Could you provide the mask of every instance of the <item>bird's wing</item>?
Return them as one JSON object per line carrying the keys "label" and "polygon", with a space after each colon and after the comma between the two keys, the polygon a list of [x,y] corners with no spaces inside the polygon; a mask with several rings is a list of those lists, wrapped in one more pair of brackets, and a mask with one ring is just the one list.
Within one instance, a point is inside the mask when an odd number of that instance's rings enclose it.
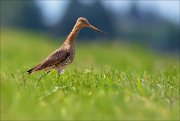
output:
{"label": "bird's wing", "polygon": [[64,60],[71,54],[66,51],[67,50],[62,49],[60,49],[55,51],[51,54],[49,54],[51,55],[47,57],[49,58],[47,58],[41,63],[37,65],[34,69],[34,71],[41,70],[51,66],[55,65],[64,61]]}
{"label": "bird's wing", "polygon": [[51,66],[62,62],[70,55],[67,51],[61,50],[57,50],[54,52],[46,59],[44,61],[42,64],[42,68],[50,67]]}

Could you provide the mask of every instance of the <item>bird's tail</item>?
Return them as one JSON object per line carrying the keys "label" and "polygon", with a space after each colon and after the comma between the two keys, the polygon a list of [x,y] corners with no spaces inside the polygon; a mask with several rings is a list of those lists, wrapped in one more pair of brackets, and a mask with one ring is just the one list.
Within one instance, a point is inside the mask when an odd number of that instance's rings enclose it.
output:
{"label": "bird's tail", "polygon": [[36,71],[41,70],[41,64],[39,64],[27,71],[29,73],[27,74],[31,74],[31,73]]}
{"label": "bird's tail", "polygon": [[34,68],[32,68],[26,72],[28,72],[28,74],[31,74],[32,73]]}

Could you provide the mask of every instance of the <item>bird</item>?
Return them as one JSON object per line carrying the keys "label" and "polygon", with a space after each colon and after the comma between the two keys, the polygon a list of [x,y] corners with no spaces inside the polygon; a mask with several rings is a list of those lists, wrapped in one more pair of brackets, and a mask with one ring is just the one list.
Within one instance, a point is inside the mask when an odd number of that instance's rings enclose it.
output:
{"label": "bird", "polygon": [[53,69],[57,70],[59,74],[63,73],[66,66],[72,63],[74,59],[75,55],[75,44],[74,42],[77,36],[81,29],[86,28],[90,28],[96,31],[101,33],[105,36],[107,36],[107,34],[101,30],[97,28],[90,24],[88,20],[87,19],[83,17],[79,17],[76,22],[72,30],[68,36],[67,37],[63,44],[57,49],[53,52],[45,59],[40,63],[35,66],[27,71],[29,75],[30,74],[41,70],[44,70],[48,72],[48,73]]}

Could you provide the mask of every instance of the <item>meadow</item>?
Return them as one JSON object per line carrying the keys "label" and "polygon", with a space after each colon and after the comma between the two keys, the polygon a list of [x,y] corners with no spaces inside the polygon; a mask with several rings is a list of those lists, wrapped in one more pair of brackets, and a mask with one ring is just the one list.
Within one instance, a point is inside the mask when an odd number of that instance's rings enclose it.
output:
{"label": "meadow", "polygon": [[39,76],[45,73],[43,71],[28,75],[25,71],[38,63],[54,50],[58,48],[63,43],[63,38],[56,41],[51,40],[46,34],[33,33],[28,31],[1,29],[1,101],[1,120],[57,120],[74,119],[79,120],[83,119],[96,120],[100,119],[109,120],[160,120],[179,120],[179,83],[180,79],[179,74],[179,59],[177,55],[158,53],[144,47],[136,45],[129,45],[125,43],[115,41],[103,42],[80,42],[76,39],[76,56],[74,62],[67,68],[63,74],[59,77],[56,71],[51,72],[41,80],[38,86],[37,85]]}

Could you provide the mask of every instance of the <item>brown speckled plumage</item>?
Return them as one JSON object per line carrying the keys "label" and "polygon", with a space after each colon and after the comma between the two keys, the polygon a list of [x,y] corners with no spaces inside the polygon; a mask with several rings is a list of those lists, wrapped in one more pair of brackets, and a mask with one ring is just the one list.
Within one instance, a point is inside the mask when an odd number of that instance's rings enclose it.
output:
{"label": "brown speckled plumage", "polygon": [[102,34],[106,35],[106,33],[105,33],[91,25],[86,18],[80,17],[77,21],[71,32],[65,41],[60,48],[59,48],[52,53],[42,62],[37,65],[31,69],[27,71],[30,75],[33,72],[37,71],[42,70],[50,71],[52,69],[56,69],[60,74],[66,66],[66,65],[71,64],[75,56],[75,46],[74,41],[76,38],[78,34],[82,28],[87,27],[95,30],[102,33]]}

